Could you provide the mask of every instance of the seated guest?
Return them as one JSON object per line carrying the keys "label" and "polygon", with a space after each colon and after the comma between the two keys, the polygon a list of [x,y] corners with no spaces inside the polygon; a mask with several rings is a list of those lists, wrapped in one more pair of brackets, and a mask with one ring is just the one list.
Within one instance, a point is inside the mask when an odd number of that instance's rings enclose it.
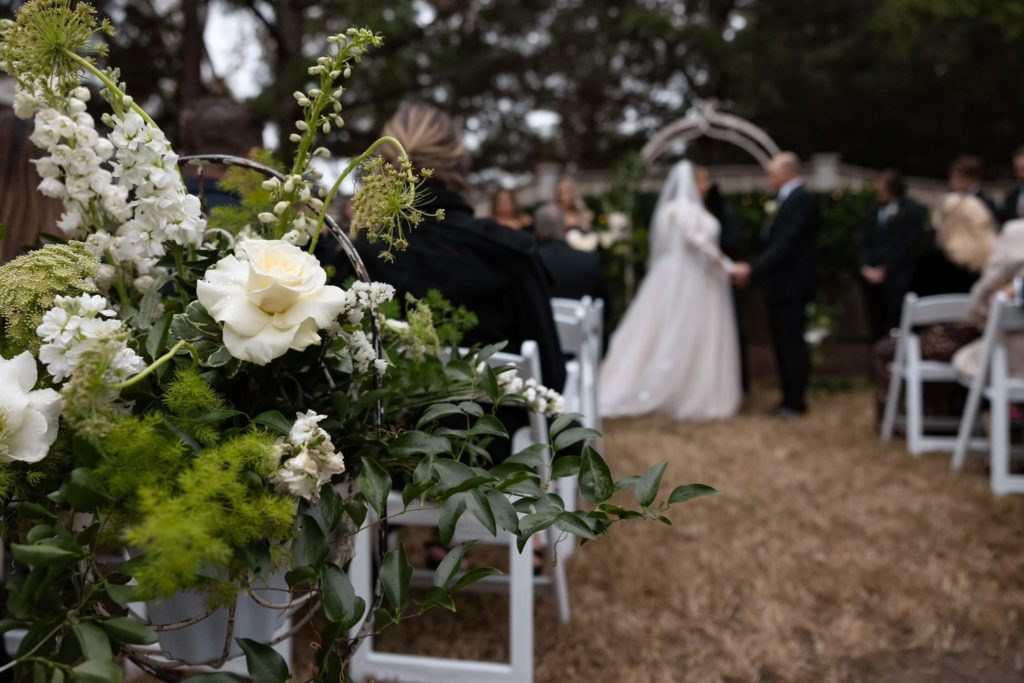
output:
{"label": "seated guest", "polygon": [[890,170],[882,173],[874,185],[877,203],[869,213],[860,256],[860,270],[864,283],[863,289],[873,342],[886,337],[894,327],[898,327],[904,297],[911,287],[915,252],[925,221],[924,209],[905,196],[905,185],[899,172]]}
{"label": "seated guest", "polygon": [[[952,193],[945,197],[933,218],[936,228],[933,241],[917,261],[912,290],[920,296],[969,292],[993,250],[997,239],[994,219],[980,200],[968,195]],[[978,337],[978,330],[967,322],[931,325],[918,331],[923,359],[949,362],[957,351]],[[962,413],[966,392],[962,387],[950,384],[928,384],[924,391],[924,406],[926,414],[956,416]],[[879,418],[885,404],[889,373],[888,366],[894,356],[896,339],[886,338],[877,343],[872,354],[873,373],[876,383],[876,405]]]}
{"label": "seated guest", "polygon": [[[421,299],[434,288],[455,305],[464,306],[476,314],[480,322],[465,341],[470,344],[509,341],[509,350],[517,353],[522,342],[534,339],[540,347],[543,383],[554,390],[562,390],[565,377],[565,365],[550,304],[551,295],[533,237],[525,232],[510,230],[489,219],[477,219],[464,198],[468,192],[469,155],[453,122],[445,113],[424,104],[403,107],[385,126],[382,134],[397,138],[406,150],[414,168],[433,168],[434,174],[424,185],[424,212],[445,211],[442,221],[429,217],[407,231],[408,249],[395,252],[393,263],[378,257],[387,246],[380,242],[372,246],[363,235],[355,243],[372,279],[393,284],[401,301],[408,294]],[[347,262],[338,262],[338,278],[343,279],[353,272]],[[381,151],[395,163],[398,150],[386,145]]]}
{"label": "seated guest", "polygon": [[1001,213],[1000,218],[1003,223],[1020,218],[1024,218],[1024,146],[1020,146],[1015,152],[1013,158],[1013,164],[1014,172],[1017,182],[1017,186],[1008,193],[1004,201]]}
{"label": "seated guest", "polygon": [[593,213],[587,208],[574,182],[567,177],[558,182],[555,189],[555,195],[553,201],[545,205],[560,213],[564,234],[560,236],[573,248],[585,251],[591,251],[597,248],[599,243],[597,236],[592,232]]}
{"label": "seated guest", "polygon": [[[1006,224],[980,278],[971,290],[970,320],[980,331],[984,330],[992,302],[996,295],[1013,283],[1015,278],[1024,275],[1024,220],[1015,220]],[[979,369],[982,341],[978,339],[959,350],[953,358],[953,366],[965,377],[973,377]],[[1024,378],[1024,336],[1020,333],[1008,334],[1004,341],[1007,347],[1009,368],[1011,375]]]}
{"label": "seated guest", "polygon": [[999,213],[994,201],[985,194],[981,188],[984,167],[982,161],[979,157],[971,155],[963,155],[954,160],[950,166],[949,173],[949,185],[952,192],[973,196],[981,201],[995,220]]}
{"label": "seated guest", "polygon": [[517,230],[525,230],[529,231],[532,227],[532,221],[529,215],[520,209],[515,193],[506,189],[499,189],[492,198],[492,217],[494,221],[506,227]]}
{"label": "seated guest", "polygon": [[550,205],[537,210],[534,232],[540,256],[551,278],[551,292],[553,296],[571,299],[580,299],[587,295],[596,298],[604,298],[604,279],[601,253],[597,251],[581,251],[574,249],[567,244],[563,236],[565,232],[561,212],[555,207]]}

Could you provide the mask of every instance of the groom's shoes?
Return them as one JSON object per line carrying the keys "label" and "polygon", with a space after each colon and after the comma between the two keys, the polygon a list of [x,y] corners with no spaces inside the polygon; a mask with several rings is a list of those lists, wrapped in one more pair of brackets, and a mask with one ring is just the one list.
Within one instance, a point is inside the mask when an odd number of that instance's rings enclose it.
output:
{"label": "groom's shoes", "polygon": [[783,405],[777,408],[770,413],[770,416],[781,421],[786,421],[805,415],[807,412],[806,408],[793,408]]}

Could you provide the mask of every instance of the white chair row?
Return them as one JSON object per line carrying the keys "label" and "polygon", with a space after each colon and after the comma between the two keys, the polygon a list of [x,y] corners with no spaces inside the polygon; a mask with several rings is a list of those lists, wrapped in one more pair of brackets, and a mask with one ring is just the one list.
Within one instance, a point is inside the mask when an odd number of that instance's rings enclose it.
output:
{"label": "white chair row", "polygon": [[583,425],[600,431],[601,423],[598,407],[598,370],[602,354],[604,306],[603,300],[586,297],[580,300],[556,298],[551,301],[561,346],[564,353],[572,356],[579,369],[578,382],[570,383],[571,367],[568,371],[565,392],[569,404],[571,396],[577,399],[569,410],[583,414]]}
{"label": "white chair row", "polygon": [[[509,568],[507,575],[490,577],[473,586],[479,590],[505,592],[509,597],[509,662],[499,663],[423,656],[378,651],[372,636],[366,639],[355,654],[350,673],[356,681],[364,677],[421,683],[533,683],[534,623],[534,588],[551,590],[555,595],[561,621],[568,622],[570,618],[568,584],[563,562],[554,563],[555,545],[560,533],[552,527],[541,534],[545,555],[545,564],[551,567],[550,575],[534,576],[534,545],[529,543],[521,554],[518,550],[516,537],[504,530],[494,537],[469,514],[460,519],[455,535],[457,541],[471,540],[508,547]],[[350,572],[355,591],[369,603],[377,577],[373,575],[372,560],[377,534],[367,523],[356,538],[355,553]],[[393,492],[388,501],[389,524],[393,527],[411,526],[438,527],[440,519],[440,509],[432,505],[414,505],[405,508],[400,492]],[[533,379],[541,381],[539,353],[536,342],[528,341],[523,344],[519,354],[497,353],[488,361],[494,367],[515,366],[523,380]],[[542,413],[530,413],[530,426],[513,440],[518,450],[528,444],[547,444],[547,421]],[[426,570],[414,570],[413,585],[431,585],[432,573]],[[574,486],[569,494],[575,502],[576,491]],[[360,624],[352,632],[359,632]]]}
{"label": "white chair row", "polygon": [[[959,472],[969,451],[989,452],[990,458],[990,483],[993,494],[1024,493],[1024,475],[1011,473],[1010,420],[1010,405],[1024,403],[1024,381],[1010,376],[1004,334],[1024,331],[1024,312],[1000,293],[992,305],[982,340],[977,374],[972,378],[961,377],[950,363],[926,360],[922,356],[917,327],[941,323],[967,322],[969,299],[966,295],[947,295],[921,298],[909,293],[904,302],[901,323],[882,426],[882,439],[890,440],[898,420],[897,411],[901,390],[905,387],[905,425],[908,452],[916,456],[929,451],[952,452],[952,469]],[[928,416],[924,414],[923,389],[925,383],[954,383],[969,386],[968,398],[962,415],[957,419],[947,416]],[[989,437],[978,426],[982,397],[990,404]],[[956,436],[929,434],[924,430],[937,428],[956,429]]]}

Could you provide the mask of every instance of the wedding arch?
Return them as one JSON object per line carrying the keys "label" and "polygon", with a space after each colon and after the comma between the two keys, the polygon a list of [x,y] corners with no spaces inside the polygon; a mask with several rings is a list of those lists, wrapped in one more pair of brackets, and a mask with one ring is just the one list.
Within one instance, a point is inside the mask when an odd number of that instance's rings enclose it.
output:
{"label": "wedding arch", "polygon": [[715,100],[697,100],[685,116],[665,126],[654,135],[642,149],[641,156],[645,165],[649,166],[672,149],[674,143],[682,141],[687,142],[702,137],[706,137],[730,143],[744,150],[763,166],[767,164],[771,157],[782,150],[764,130],[747,120],[737,116],[720,111]]}

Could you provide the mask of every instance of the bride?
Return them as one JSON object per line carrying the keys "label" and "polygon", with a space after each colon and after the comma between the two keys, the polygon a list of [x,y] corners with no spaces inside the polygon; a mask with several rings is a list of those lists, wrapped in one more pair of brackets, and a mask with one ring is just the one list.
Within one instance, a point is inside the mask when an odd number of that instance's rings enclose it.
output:
{"label": "bride", "polygon": [[737,335],[729,278],[733,264],[717,247],[720,224],[704,207],[702,197],[710,186],[710,178],[704,169],[696,169],[689,161],[681,161],[672,170],[653,213],[648,273],[613,337],[601,371],[599,405],[601,415],[608,417],[660,413],[679,420],[703,420],[729,417],[737,411],[742,397]]}

